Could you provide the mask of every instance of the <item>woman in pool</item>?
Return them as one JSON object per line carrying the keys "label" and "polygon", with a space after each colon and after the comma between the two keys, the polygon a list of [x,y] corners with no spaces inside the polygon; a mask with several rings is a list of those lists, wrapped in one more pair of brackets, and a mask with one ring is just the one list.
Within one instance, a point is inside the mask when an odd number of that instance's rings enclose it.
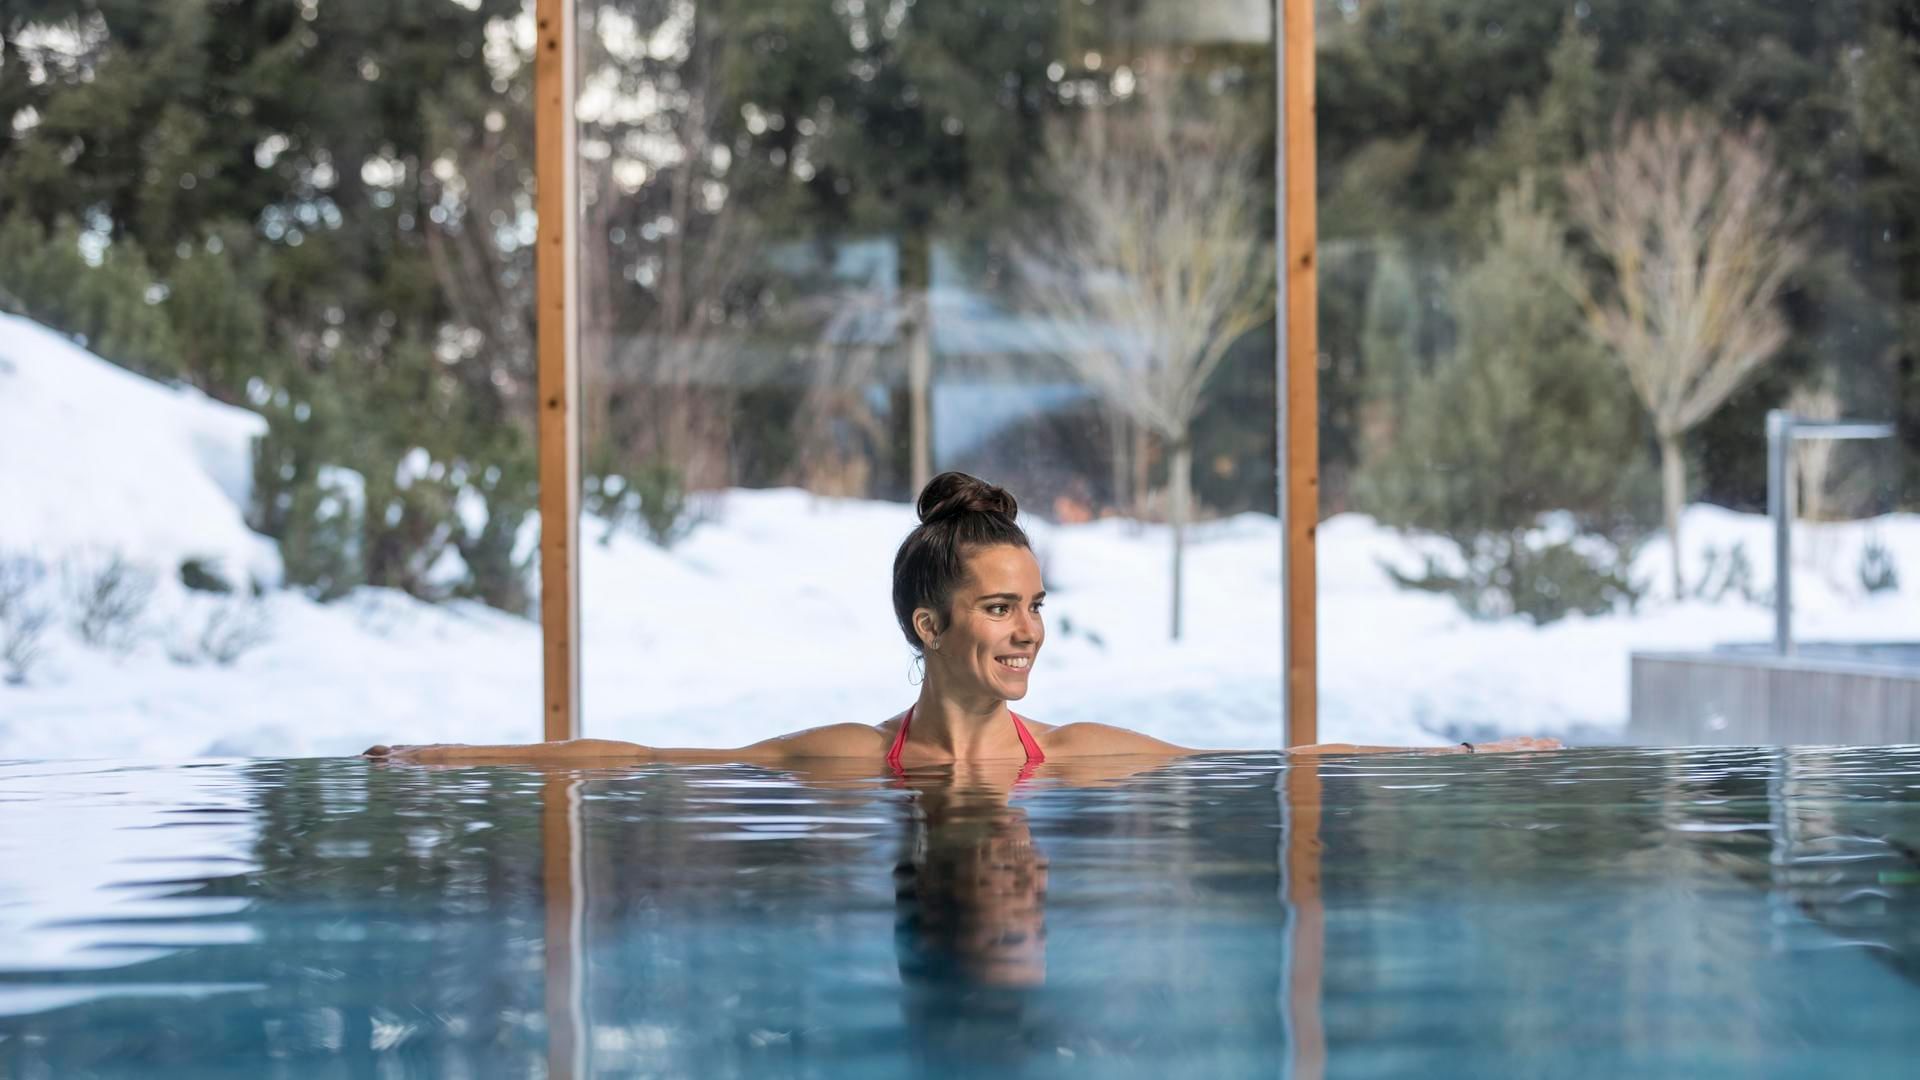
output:
{"label": "woman in pool", "polygon": [[[1202,752],[1111,725],[1087,722],[1053,726],[1016,716],[1007,704],[1024,698],[1046,633],[1040,611],[1046,593],[1011,493],[961,472],[947,472],[930,480],[918,498],[919,525],[904,539],[895,558],[892,591],[895,614],[908,643],[926,663],[919,699],[906,711],[879,724],[839,723],[815,727],[734,749],[669,749],[601,739],[495,746],[444,744],[369,748],[366,757],[426,763],[528,762],[610,764],[652,762],[785,764],[824,759],[861,759],[893,767],[1014,759],[1035,767],[1045,761],[1105,757],[1168,758]],[[1452,752],[1552,749],[1554,740],[1511,739],[1472,747],[1463,744]],[[1401,748],[1324,744],[1292,748],[1293,753],[1367,752]]]}

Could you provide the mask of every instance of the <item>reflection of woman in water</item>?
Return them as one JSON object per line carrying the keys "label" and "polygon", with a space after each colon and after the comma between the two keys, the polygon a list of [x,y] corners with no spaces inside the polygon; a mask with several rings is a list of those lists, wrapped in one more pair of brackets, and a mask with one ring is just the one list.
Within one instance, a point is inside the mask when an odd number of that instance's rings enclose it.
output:
{"label": "reflection of woman in water", "polygon": [[1015,763],[1003,762],[999,768],[989,765],[914,769],[901,779],[914,792],[909,827],[895,871],[895,941],[910,1054],[938,1074],[957,1062],[992,1060],[1010,1064],[1025,1057],[1034,1038],[1028,1007],[1032,991],[1044,984],[1047,966],[1045,916],[1047,861],[1034,845],[1025,810],[1010,805],[1007,798],[1019,774]]}
{"label": "reflection of woman in water", "polygon": [[1008,805],[1006,790],[951,781],[930,783],[910,775],[906,782],[917,791],[911,834],[894,872],[897,950],[903,981],[938,985],[1035,986],[1044,981],[1046,968],[1044,907],[1048,865],[1034,845],[1025,810]]}
{"label": "reflection of woman in water", "polygon": [[[736,762],[775,765],[834,758],[885,762],[894,769],[940,763],[1013,760],[1027,764],[1120,756],[1167,758],[1200,752],[1111,725],[1087,722],[1052,726],[1013,715],[1007,703],[1024,698],[1046,634],[1040,610],[1046,593],[1027,536],[1016,522],[1018,504],[1007,491],[964,474],[948,472],[931,480],[918,498],[919,525],[904,539],[893,564],[893,605],[903,635],[927,668],[919,699],[904,712],[879,724],[837,723],[811,728],[735,749],[664,749],[611,740],[588,739],[510,746],[429,745],[370,748],[368,756],[393,760],[447,763],[497,761],[549,763]],[[1513,739],[1479,746],[1480,751],[1545,749],[1558,745],[1551,740]],[[1291,752],[1345,752],[1393,748],[1324,744]]]}

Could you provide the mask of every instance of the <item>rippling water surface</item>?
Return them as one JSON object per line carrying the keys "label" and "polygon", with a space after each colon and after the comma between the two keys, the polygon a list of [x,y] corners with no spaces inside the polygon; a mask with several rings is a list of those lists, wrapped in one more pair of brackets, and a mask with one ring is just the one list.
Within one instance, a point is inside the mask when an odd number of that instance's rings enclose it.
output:
{"label": "rippling water surface", "polygon": [[994,768],[882,778],[863,768],[656,767],[585,771],[384,767],[353,760],[241,761],[192,765],[0,762],[0,1076],[1082,1076],[1903,1076],[1920,1042],[1920,748],[1669,751],[1583,750],[1536,756],[1353,756],[1285,766],[1274,756],[1205,757],[1157,767],[1048,765],[1027,780]]}

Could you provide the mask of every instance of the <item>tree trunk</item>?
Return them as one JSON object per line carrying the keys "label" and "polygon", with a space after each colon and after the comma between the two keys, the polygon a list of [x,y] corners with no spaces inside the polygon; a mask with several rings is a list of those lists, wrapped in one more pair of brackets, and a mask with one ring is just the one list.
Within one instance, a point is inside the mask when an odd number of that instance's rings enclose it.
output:
{"label": "tree trunk", "polygon": [[1682,452],[1682,436],[1677,432],[1659,434],[1663,499],[1664,521],[1672,549],[1672,582],[1674,599],[1678,601],[1684,596],[1684,579],[1681,557],[1680,519],[1685,503],[1685,465]]}
{"label": "tree trunk", "polygon": [[931,478],[930,431],[930,391],[932,368],[927,296],[923,291],[914,307],[908,344],[910,454],[912,498],[916,498]]}
{"label": "tree trunk", "polygon": [[925,221],[908,222],[899,240],[899,281],[901,302],[906,305],[908,324],[909,456],[912,490],[910,501],[916,499],[932,476],[930,401],[933,363],[931,336],[931,238]]}
{"label": "tree trunk", "polygon": [[1173,441],[1169,463],[1169,517],[1172,528],[1172,589],[1171,640],[1180,640],[1182,619],[1184,531],[1189,511],[1190,478],[1192,461],[1192,452],[1188,433],[1183,431]]}
{"label": "tree trunk", "polygon": [[1131,426],[1133,437],[1132,457],[1133,483],[1128,511],[1135,519],[1144,521],[1148,515],[1148,501],[1151,490],[1149,469],[1150,459],[1149,431],[1144,423],[1134,421]]}
{"label": "tree trunk", "polygon": [[1129,451],[1130,445],[1129,421],[1125,411],[1109,404],[1106,408],[1107,427],[1109,438],[1111,481],[1110,504],[1126,513],[1131,511]]}

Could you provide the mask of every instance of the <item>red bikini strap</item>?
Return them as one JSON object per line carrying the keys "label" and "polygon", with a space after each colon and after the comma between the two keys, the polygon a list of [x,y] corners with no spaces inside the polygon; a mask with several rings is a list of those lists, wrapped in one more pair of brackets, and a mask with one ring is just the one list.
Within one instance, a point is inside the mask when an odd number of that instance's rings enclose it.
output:
{"label": "red bikini strap", "polygon": [[1029,766],[1035,765],[1045,762],[1045,757],[1036,740],[1029,731],[1018,715],[1010,712],[1019,738],[1022,743],[1026,753]]}
{"label": "red bikini strap", "polygon": [[901,723],[886,759],[893,770],[897,773],[902,772],[900,759],[913,713],[913,707],[911,706],[904,715]]}
{"label": "red bikini strap", "polygon": [[[1033,767],[1045,761],[1045,756],[1034,737],[1017,714],[1010,712],[1017,734],[1023,746],[1026,756],[1026,767],[1020,778],[1024,780]],[[904,716],[886,758],[887,762],[896,773],[903,772],[900,761],[913,713],[911,705]]]}

